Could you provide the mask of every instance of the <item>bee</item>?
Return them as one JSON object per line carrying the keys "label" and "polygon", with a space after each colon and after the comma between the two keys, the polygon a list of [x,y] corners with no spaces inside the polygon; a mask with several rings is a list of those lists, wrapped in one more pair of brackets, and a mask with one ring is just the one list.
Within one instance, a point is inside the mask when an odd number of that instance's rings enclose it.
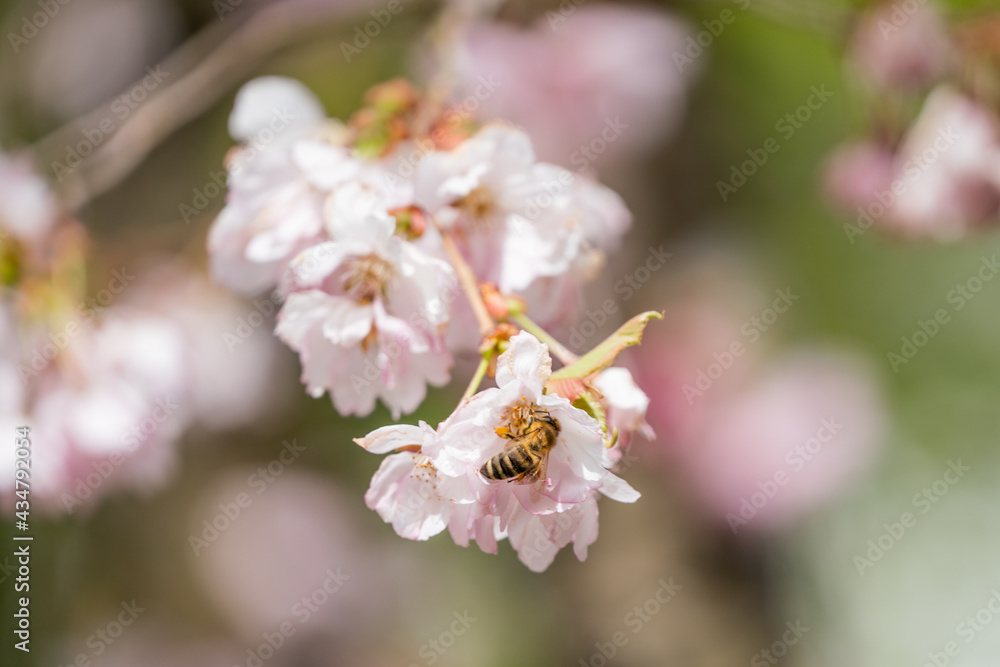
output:
{"label": "bee", "polygon": [[510,439],[504,450],[484,463],[479,472],[486,478],[497,481],[514,479],[519,483],[536,483],[536,487],[531,491],[533,495],[542,493],[538,483],[544,483],[549,452],[556,443],[560,430],[559,424],[547,411],[536,406],[522,406],[514,409],[508,425],[495,429],[498,435]]}

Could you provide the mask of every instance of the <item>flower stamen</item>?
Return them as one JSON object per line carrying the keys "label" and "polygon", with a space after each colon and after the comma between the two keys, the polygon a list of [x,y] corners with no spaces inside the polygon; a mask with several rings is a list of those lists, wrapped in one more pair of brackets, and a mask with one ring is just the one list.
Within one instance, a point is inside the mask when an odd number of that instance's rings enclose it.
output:
{"label": "flower stamen", "polygon": [[479,185],[455,203],[455,206],[465,212],[474,224],[485,226],[489,226],[497,216],[498,210],[498,204],[495,193],[489,188],[483,185]]}
{"label": "flower stamen", "polygon": [[375,254],[365,256],[348,260],[346,274],[343,284],[343,291],[359,303],[365,304],[372,303],[377,296],[384,295],[386,287],[395,272],[391,263]]}

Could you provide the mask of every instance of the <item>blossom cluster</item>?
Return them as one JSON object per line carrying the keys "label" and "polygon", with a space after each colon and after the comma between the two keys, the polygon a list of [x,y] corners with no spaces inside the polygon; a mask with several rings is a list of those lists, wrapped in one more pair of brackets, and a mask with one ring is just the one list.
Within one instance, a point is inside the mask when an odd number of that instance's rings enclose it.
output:
{"label": "blossom cluster", "polygon": [[[905,238],[953,241],[1000,220],[1000,122],[994,100],[976,80],[989,67],[995,41],[986,24],[951,25],[932,3],[915,4],[903,11],[898,4],[885,3],[863,13],[849,42],[847,63],[855,81],[870,98],[871,120],[867,134],[838,147],[828,162],[824,176],[827,191],[832,201],[855,219],[843,225],[850,242],[873,226]],[[915,117],[905,110],[919,108]]]}
{"label": "blossom cluster", "polygon": [[314,397],[328,393],[340,414],[369,415],[379,398],[396,415],[414,411],[424,398],[427,385],[440,386],[449,381],[453,349],[475,349],[480,340],[469,304],[460,297],[455,271],[446,258],[445,235],[457,246],[479,281],[495,285],[502,294],[521,296],[530,311],[544,313],[548,323],[571,314],[581,282],[590,278],[630,224],[630,214],[618,194],[584,176],[536,159],[530,138],[519,129],[496,122],[477,128],[447,122],[419,138],[405,127],[418,102],[406,85],[393,82],[373,91],[368,106],[346,126],[325,118],[318,100],[298,82],[273,76],[250,81],[239,93],[230,121],[230,132],[238,141],[269,134],[268,124],[276,113],[292,119],[283,133],[264,144],[244,143],[230,155],[229,197],[209,236],[213,273],[220,283],[247,294],[277,287],[285,295],[276,334],[301,356],[303,382]]}
{"label": "blossom cluster", "polygon": [[[559,346],[544,328],[571,318],[580,300],[580,286],[593,278],[632,220],[620,196],[584,174],[538,160],[527,132],[504,122],[479,123],[448,108],[436,109],[406,82],[394,81],[371,89],[364,107],[345,124],[326,118],[319,101],[298,82],[277,76],[249,82],[239,93],[230,120],[230,134],[241,143],[228,157],[229,196],[208,237],[212,269],[216,280],[247,295],[271,288],[283,302],[274,333],[300,356],[303,383],[314,398],[327,393],[341,415],[368,415],[380,399],[396,418],[422,404],[428,387],[448,384],[455,351],[480,352],[480,368],[455,412],[434,430],[426,424],[385,426],[356,441],[372,453],[389,454],[372,480],[366,500],[403,538],[424,540],[447,529],[459,545],[474,540],[484,551],[496,553],[498,540],[508,538],[526,565],[539,572],[571,541],[580,560],[597,535],[597,494],[632,503],[639,495],[611,471],[634,432],[653,436],[644,418],[648,400],[625,368],[610,367],[621,348],[637,343],[650,313],[639,317],[581,359]],[[514,454],[521,469],[506,461],[501,479],[486,477],[486,463],[527,443],[535,449]],[[497,387],[474,393],[485,375],[495,376]],[[552,377],[550,347],[566,366]],[[538,430],[543,419],[550,425],[547,437]]]}
{"label": "blossom cluster", "polygon": [[[177,442],[187,429],[196,425],[221,430],[239,427],[255,419],[265,400],[266,380],[276,358],[264,337],[253,343],[256,365],[244,364],[232,355],[219,355],[222,340],[216,331],[238,315],[237,301],[190,270],[162,263],[157,269],[122,266],[112,270],[104,288],[88,297],[79,277],[86,262],[86,236],[79,224],[62,211],[55,198],[24,156],[0,154],[0,425],[7,432],[26,425],[37,443],[32,456],[31,500],[36,510],[73,512],[94,507],[91,499],[118,488],[152,490],[168,479],[174,467]],[[14,494],[13,450],[5,449],[0,463],[5,471],[0,494]]]}

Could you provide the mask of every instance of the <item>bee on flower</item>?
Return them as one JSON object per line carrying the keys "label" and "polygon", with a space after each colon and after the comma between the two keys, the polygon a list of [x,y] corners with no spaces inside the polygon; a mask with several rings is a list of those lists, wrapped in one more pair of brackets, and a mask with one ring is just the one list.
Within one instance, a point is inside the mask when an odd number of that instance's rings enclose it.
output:
{"label": "bee on flower", "polygon": [[[578,559],[583,560],[597,536],[598,510],[596,499],[598,493],[620,502],[633,503],[640,496],[629,484],[611,472],[612,461],[605,444],[605,434],[599,421],[564,397],[544,391],[552,371],[548,348],[532,335],[524,331],[510,339],[510,348],[498,358],[495,388],[485,389],[463,402],[436,430],[423,423],[418,426],[396,425],[380,428],[356,441],[371,453],[390,453],[373,478],[365,501],[402,537],[423,541],[447,528],[456,543],[465,546],[473,539],[484,552],[497,553],[497,542],[508,538],[524,564],[536,572],[546,569],[561,548],[572,542]],[[547,423],[543,474],[521,474],[508,468],[522,446],[524,422],[530,415]]]}

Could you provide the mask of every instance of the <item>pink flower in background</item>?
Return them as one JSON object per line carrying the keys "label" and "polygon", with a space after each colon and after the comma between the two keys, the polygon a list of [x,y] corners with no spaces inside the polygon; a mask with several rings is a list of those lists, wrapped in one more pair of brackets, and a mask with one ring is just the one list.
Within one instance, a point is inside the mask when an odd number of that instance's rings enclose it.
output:
{"label": "pink flower in background", "polygon": [[455,292],[453,269],[445,262],[430,256],[395,234],[396,221],[382,206],[377,193],[358,183],[337,189],[329,201],[331,237],[338,239],[312,247],[293,260],[293,289],[280,313],[276,334],[301,355],[303,380],[314,398],[328,390],[334,405],[340,413],[366,415],[374,409],[376,398],[381,398],[397,418],[401,412],[412,412],[424,399],[427,384],[439,386],[448,382],[451,357],[439,333],[448,322],[448,295]]}
{"label": "pink flower in background", "polygon": [[[166,0],[86,0],[82,2],[67,2],[47,11],[47,19],[36,36],[22,30],[22,22],[12,34],[20,38],[11,43],[15,54],[25,58],[30,82],[23,86],[31,96],[34,108],[48,116],[64,121],[99,108],[103,117],[118,123],[142,103],[157,88],[173,84],[178,71],[154,66],[162,62],[185,29],[185,21],[176,5]],[[156,77],[146,79],[146,86],[133,93],[131,84],[148,76],[149,72],[156,72]],[[71,147],[67,146],[59,157],[63,170],[68,170],[67,159]],[[96,121],[94,126],[86,128],[92,138],[98,129]],[[113,98],[111,105],[100,106]],[[34,22],[33,13],[26,15]]]}
{"label": "pink flower in background", "polygon": [[168,319],[179,327],[183,338],[183,366],[187,369],[186,404],[194,421],[201,426],[218,431],[237,429],[259,424],[267,418],[275,416],[287,403],[282,392],[274,392],[277,381],[284,376],[290,376],[288,365],[279,357],[280,345],[271,333],[272,321],[280,306],[280,299],[273,293],[246,303],[209,281],[206,276],[180,265],[164,263],[155,264],[138,275],[136,282],[121,296],[124,303]]}
{"label": "pink flower in background", "polygon": [[895,175],[895,156],[892,148],[873,141],[860,141],[839,147],[827,161],[823,176],[826,195],[833,204],[851,213],[858,208],[867,208],[876,198],[879,193],[890,191]]}
{"label": "pink flower in background", "polygon": [[653,147],[671,133],[680,120],[689,84],[698,69],[694,64],[679,71],[672,54],[685,48],[686,28],[668,13],[654,9],[603,4],[578,7],[567,17],[552,11],[528,30],[495,22],[479,24],[467,33],[465,57],[460,68],[460,88],[453,98],[459,106],[467,99],[476,104],[477,114],[485,120],[502,119],[522,125],[535,140],[538,153],[543,159],[579,170],[593,166],[596,160],[625,155]]}
{"label": "pink flower in background", "polygon": [[[374,477],[365,501],[404,538],[424,540],[448,528],[455,543],[465,546],[473,539],[484,552],[496,553],[497,541],[509,537],[522,562],[535,571],[545,570],[562,547],[572,541],[576,555],[582,561],[597,534],[596,491],[620,502],[634,502],[640,495],[608,469],[613,465],[598,422],[560,396],[542,393],[552,368],[547,348],[530,334],[522,332],[511,339],[510,348],[499,357],[495,387],[481,391],[460,405],[453,414],[434,431],[428,425],[383,427],[356,441],[374,454],[406,449],[387,457]],[[558,425],[557,440],[549,452],[545,478],[527,485],[510,480],[492,481],[483,476],[480,469],[511,442],[497,434],[497,427],[513,427],[514,414],[530,409],[537,418],[552,418]]]}
{"label": "pink flower in background", "polygon": [[26,244],[36,246],[49,235],[58,220],[60,213],[58,205],[46,182],[38,176],[28,155],[21,155],[0,153],[0,244],[5,232]]}
{"label": "pink flower in background", "polygon": [[848,58],[854,73],[861,79],[881,92],[918,92],[932,85],[952,67],[954,60],[954,48],[944,20],[932,3],[914,3],[912,9],[895,2],[886,2],[863,14],[850,40]]}
{"label": "pink flower in background", "polygon": [[[242,339],[232,333],[247,310],[234,298],[178,265],[154,264],[152,269],[133,277],[126,268],[118,279],[123,289],[111,306],[98,310],[88,305],[63,313],[64,322],[50,331],[19,315],[6,301],[0,312],[0,341],[3,351],[0,367],[0,423],[31,426],[34,438],[46,445],[34,449],[32,494],[41,509],[74,513],[82,506],[89,510],[97,505],[91,500],[121,489],[151,490],[164,485],[174,472],[177,443],[185,430],[195,424],[217,430],[245,428],[282,404],[269,395],[277,368],[276,343],[268,332]],[[227,349],[226,333],[239,342],[234,349]],[[5,470],[14,464],[5,454],[2,461]],[[14,490],[6,483],[0,489],[6,495]]]}
{"label": "pink flower in background", "polygon": [[988,108],[948,87],[938,87],[929,95],[920,114],[895,152],[873,143],[859,143],[839,149],[828,163],[824,176],[827,190],[834,202],[855,215],[855,222],[844,226],[851,239],[873,226],[910,238],[929,238],[942,241],[953,241],[986,224],[995,224],[1000,216],[1000,121]]}
{"label": "pink flower in background", "polygon": [[[297,460],[307,452],[310,444],[295,438],[276,448],[275,457],[281,463],[280,474],[248,468],[235,469],[212,481],[190,516],[189,555],[196,574],[213,604],[244,640],[256,640],[288,621],[297,632],[287,639],[293,643],[311,635],[331,633],[344,636],[363,630],[386,613],[383,602],[391,592],[405,585],[406,566],[389,567],[393,554],[381,552],[368,542],[354,519],[350,504],[328,479],[305,471],[309,464]],[[239,514],[226,518],[219,505],[239,508]],[[246,499],[243,507],[231,503],[243,493]]]}
{"label": "pink flower in background", "polygon": [[[672,450],[695,446],[697,433],[711,416],[711,402],[729,395],[746,380],[761,350],[741,333],[741,329],[764,299],[758,287],[742,271],[735,271],[724,257],[713,261],[702,261],[687,273],[680,272],[670,278],[677,293],[666,292],[662,303],[664,318],[645,338],[636,355],[635,376],[650,398],[649,418],[658,437],[656,442]],[[744,354],[734,355],[731,351],[738,342],[742,347]]]}
{"label": "pink flower in background", "polygon": [[[16,428],[28,425],[27,408],[27,392],[18,370],[18,362],[20,355],[20,343],[18,338],[12,305],[0,294],[0,427],[7,433],[14,433]],[[14,479],[15,451],[12,446],[0,451],[0,473],[6,475],[6,480],[0,488],[0,494],[5,496],[12,491],[12,483]]]}
{"label": "pink flower in background", "polygon": [[[710,514],[726,522],[736,531],[780,528],[809,513],[838,494],[873,461],[880,448],[886,418],[880,390],[863,358],[846,352],[812,348],[773,359],[761,337],[780,335],[756,327],[769,304],[738,272],[713,285],[700,279],[711,266],[710,262],[689,275],[673,277],[673,284],[690,283],[693,288],[667,304],[663,327],[650,331],[639,350],[639,376],[650,395],[649,416],[660,438],[656,441],[677,479]],[[740,286],[747,292],[736,299]]]}
{"label": "pink flower in background", "polygon": [[951,89],[937,88],[927,99],[920,116],[910,129],[897,155],[897,179],[909,178],[912,183],[890,208],[888,223],[893,228],[907,236],[926,236],[950,241],[988,221],[996,221],[1000,212],[1000,123],[989,109]]}
{"label": "pink flower in background", "polygon": [[[26,424],[31,426],[34,440],[46,443],[33,451],[32,497],[45,509],[73,512],[92,497],[124,486],[147,490],[162,484],[171,473],[174,456],[173,444],[187,423],[186,387],[188,379],[184,362],[182,333],[177,326],[167,320],[138,313],[118,312],[108,314],[100,327],[80,324],[80,329],[58,359],[39,373],[29,370],[32,351],[26,350],[18,372],[33,383]],[[4,492],[13,490],[5,483]]]}
{"label": "pink flower in background", "polygon": [[726,520],[735,533],[744,526],[752,530],[781,527],[805,515],[839,493],[874,460],[884,429],[884,415],[880,394],[864,362],[847,354],[812,351],[785,357],[762,369],[759,375],[737,395],[715,404],[694,445],[681,452],[684,479],[712,512]]}
{"label": "pink flower in background", "polygon": [[325,238],[323,207],[327,193],[338,185],[348,182],[360,173],[361,164],[349,156],[347,149],[330,141],[334,130],[324,130],[325,113],[318,99],[300,82],[280,77],[262,77],[249,82],[239,92],[229,122],[230,135],[244,144],[231,152],[227,159],[230,190],[225,207],[213,225],[208,240],[213,275],[217,281],[241,293],[252,294],[275,286],[296,254]]}

